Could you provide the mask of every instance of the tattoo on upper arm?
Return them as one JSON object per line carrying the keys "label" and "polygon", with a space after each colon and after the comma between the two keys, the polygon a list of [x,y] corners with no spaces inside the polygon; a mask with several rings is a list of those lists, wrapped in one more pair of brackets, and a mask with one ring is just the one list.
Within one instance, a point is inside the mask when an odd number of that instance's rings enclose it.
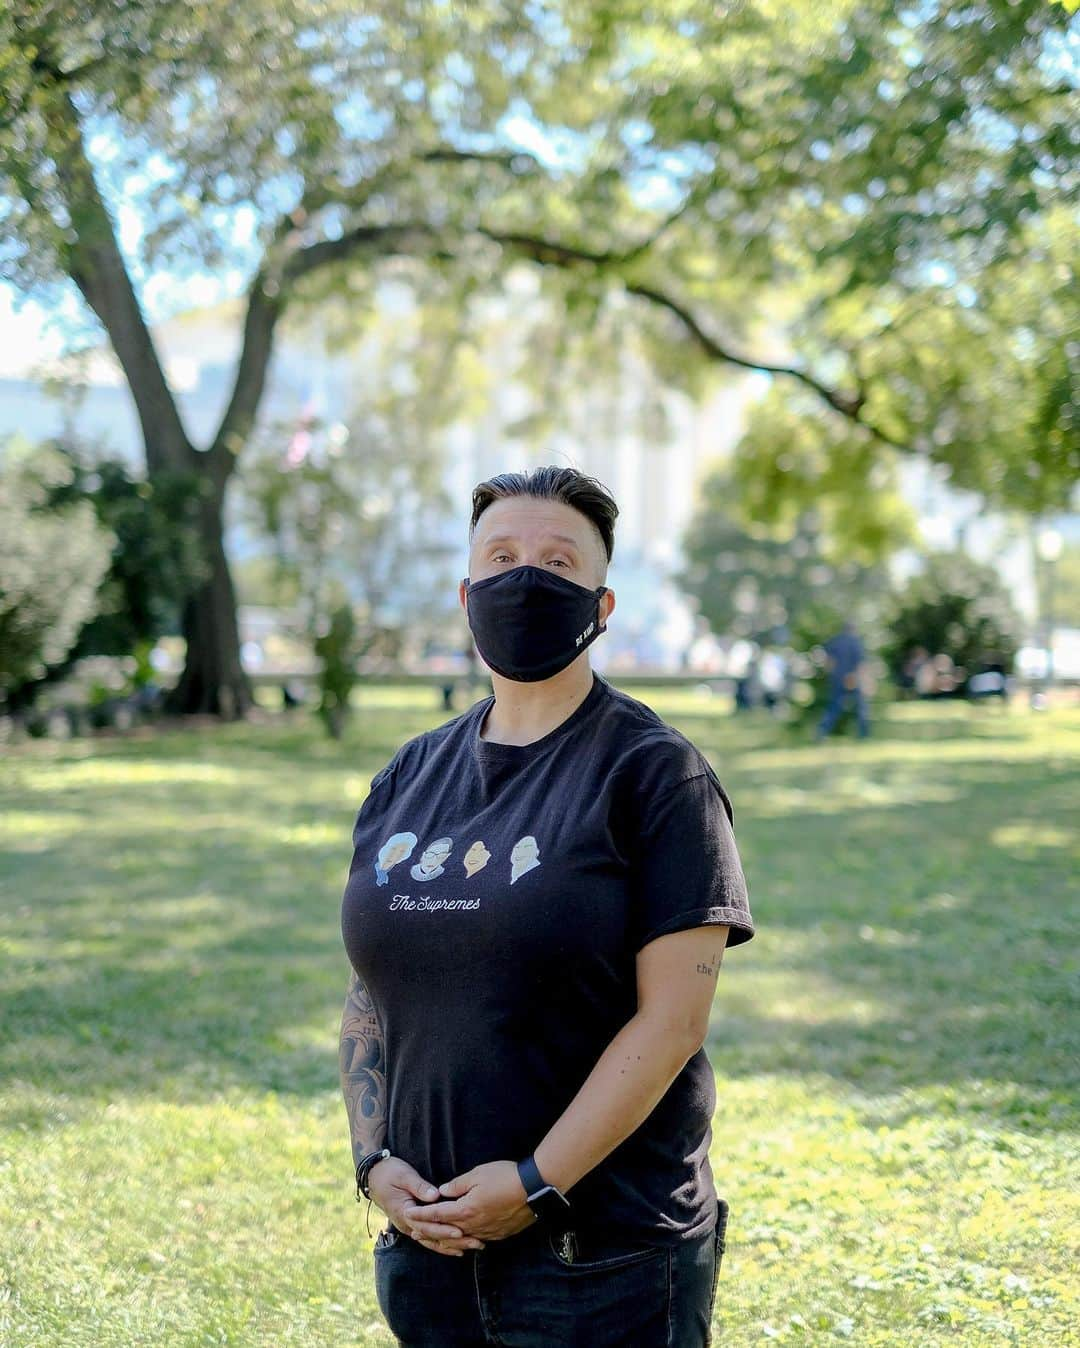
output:
{"label": "tattoo on upper arm", "polygon": [[722,962],[723,954],[723,947],[718,952],[713,954],[708,962],[702,961],[697,964],[696,971],[704,975],[711,976],[717,972]]}
{"label": "tattoo on upper arm", "polygon": [[367,988],[353,970],[342,1018],[339,1051],[339,1072],[350,1125],[354,1158],[358,1161],[361,1155],[382,1145],[386,1130],[385,1046],[373,1003]]}

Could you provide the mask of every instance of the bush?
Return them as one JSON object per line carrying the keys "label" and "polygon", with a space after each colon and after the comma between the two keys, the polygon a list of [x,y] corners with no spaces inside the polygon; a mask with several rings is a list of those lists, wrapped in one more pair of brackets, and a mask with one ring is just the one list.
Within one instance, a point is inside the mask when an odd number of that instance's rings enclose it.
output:
{"label": "bush", "polygon": [[333,739],[340,739],[348,711],[350,695],[356,680],[357,638],[356,622],[350,606],[343,602],[333,610],[321,633],[316,635],[313,642],[315,653],[320,663],[318,682],[321,696],[318,712]]}
{"label": "bush", "polygon": [[[181,605],[204,572],[194,515],[199,487],[193,475],[177,473],[154,484],[132,477],[123,462],[106,458],[93,461],[73,446],[58,442],[34,448],[10,443],[0,483],[9,513],[14,498],[18,519],[1,516],[0,636],[5,670],[0,675],[0,690],[14,708],[30,707],[45,684],[64,678],[76,664],[92,656],[134,657],[131,687],[138,690],[154,680],[149,654],[159,636],[178,629]],[[43,582],[35,597],[17,595],[27,575]],[[39,631],[35,655],[28,657],[27,635]]]}
{"label": "bush", "polygon": [[891,676],[899,684],[905,663],[914,648],[923,647],[931,656],[946,655],[963,673],[960,680],[990,666],[1000,666],[1004,674],[1010,673],[1020,641],[1021,622],[995,569],[956,552],[931,554],[923,570],[911,578],[893,601],[887,619],[887,635],[880,651]]}
{"label": "bush", "polygon": [[100,605],[99,586],[107,572],[115,535],[100,525],[90,502],[75,500],[54,507],[51,492],[70,483],[71,467],[64,455],[48,447],[33,450],[22,442],[10,441],[0,471],[0,700],[9,701],[21,686],[44,676],[48,667],[68,659],[83,626],[95,617]]}

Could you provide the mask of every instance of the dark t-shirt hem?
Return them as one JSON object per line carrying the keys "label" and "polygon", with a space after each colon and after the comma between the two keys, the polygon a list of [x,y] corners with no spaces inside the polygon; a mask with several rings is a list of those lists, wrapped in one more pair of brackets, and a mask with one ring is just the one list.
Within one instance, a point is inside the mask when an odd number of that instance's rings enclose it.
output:
{"label": "dark t-shirt hem", "polygon": [[621,1211],[616,1219],[610,1214],[573,1210],[574,1189],[567,1194],[572,1206],[571,1225],[581,1232],[584,1239],[599,1245],[621,1242],[628,1248],[644,1246],[671,1247],[699,1238],[714,1229],[718,1208],[718,1197],[711,1203],[706,1200],[698,1216],[686,1226],[670,1225],[661,1209],[656,1211],[657,1224],[645,1224],[640,1218],[634,1219],[627,1213]]}
{"label": "dark t-shirt hem", "polygon": [[754,926],[748,925],[746,909],[714,906],[691,909],[670,918],[640,938],[638,950],[661,936],[706,925],[729,925],[730,929],[725,948],[730,948],[750,940],[754,934]]}

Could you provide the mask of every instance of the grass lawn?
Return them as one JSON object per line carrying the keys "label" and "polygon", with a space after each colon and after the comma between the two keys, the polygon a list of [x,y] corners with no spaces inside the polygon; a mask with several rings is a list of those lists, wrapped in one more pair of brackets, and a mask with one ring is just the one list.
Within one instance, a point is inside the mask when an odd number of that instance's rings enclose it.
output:
{"label": "grass lawn", "polygon": [[[717,1297],[718,1342],[883,1345],[1077,1344],[1077,956],[1075,891],[1080,711],[918,706],[894,707],[871,741],[804,745],[765,718],[732,719],[726,705],[689,692],[648,693],[648,700],[707,751],[731,794],[759,935],[723,962],[709,1048],[719,1084],[712,1156],[719,1189],[732,1205],[729,1241]],[[344,745],[331,744],[309,720],[7,749],[0,769],[0,1341],[5,1345],[389,1345],[375,1301],[363,1207],[356,1205],[335,1048],[347,970],[338,924],[353,819],[373,773],[405,738],[445,719],[424,690],[364,694]]]}

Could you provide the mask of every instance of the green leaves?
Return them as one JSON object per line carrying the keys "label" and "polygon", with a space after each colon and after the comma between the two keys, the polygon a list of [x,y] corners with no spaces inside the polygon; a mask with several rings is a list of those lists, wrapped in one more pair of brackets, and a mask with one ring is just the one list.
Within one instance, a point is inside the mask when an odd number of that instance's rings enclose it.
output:
{"label": "green leaves", "polygon": [[941,553],[930,555],[923,570],[911,578],[894,602],[887,620],[890,634],[882,653],[892,673],[897,673],[915,648],[922,647],[930,656],[945,655],[969,675],[977,672],[988,662],[998,663],[1009,673],[1020,642],[1021,624],[1010,598],[994,567],[977,564],[962,553]]}
{"label": "green leaves", "polygon": [[100,526],[92,507],[87,500],[76,500],[60,511],[46,508],[50,492],[63,487],[70,475],[70,463],[57,450],[32,450],[23,442],[12,438],[5,447],[0,489],[0,700],[5,700],[25,682],[42,676],[47,665],[61,662],[75,644],[82,626],[95,615],[102,601],[97,588],[107,572],[114,535]]}
{"label": "green leaves", "polygon": [[[58,99],[68,99],[112,227],[125,217],[125,262],[138,288],[159,270],[227,269],[272,277],[282,306],[345,286],[380,257],[402,252],[490,287],[523,255],[532,258],[566,328],[587,338],[604,325],[607,297],[628,283],[640,298],[626,314],[663,377],[697,393],[712,365],[791,366],[767,415],[797,449],[771,452],[761,417],[744,447],[745,486],[768,520],[792,519],[815,489],[835,503],[892,473],[892,448],[925,455],[988,500],[1040,511],[1065,502],[1080,470],[1077,350],[1078,95],[1070,64],[1077,33],[1067,7],[1034,0],[930,6],[924,13],[876,1],[701,3],[431,5],[424,0],[384,0],[359,12],[344,0],[244,0],[227,8],[200,0],[161,0],[153,5],[17,0],[0,15],[0,77],[8,102],[0,117],[0,214],[13,242],[0,252],[0,274],[31,290],[86,268],[83,231],[103,227],[57,153]],[[904,530],[887,499],[868,516],[837,515],[835,524],[867,557]],[[310,280],[316,264],[328,267],[322,289]],[[790,451],[799,464],[780,471],[777,458]]]}
{"label": "green leaves", "polygon": [[880,445],[869,433],[822,407],[808,392],[794,393],[778,382],[750,412],[747,429],[737,449],[732,471],[739,515],[746,522],[754,521],[782,536],[806,511],[815,511],[825,556],[848,558],[868,567],[878,563],[914,537],[914,515],[899,493],[896,452]]}
{"label": "green leaves", "polygon": [[[758,500],[743,498],[738,463],[734,478],[720,468],[705,480],[698,508],[682,542],[687,562],[678,579],[683,589],[696,600],[698,610],[715,634],[771,642],[785,629],[790,639],[809,626],[824,627],[881,598],[886,582],[880,551],[857,549],[857,528],[817,500],[791,517],[762,522],[765,511]],[[822,630],[814,630],[813,641],[823,640]],[[824,608],[830,616],[813,619]]]}

